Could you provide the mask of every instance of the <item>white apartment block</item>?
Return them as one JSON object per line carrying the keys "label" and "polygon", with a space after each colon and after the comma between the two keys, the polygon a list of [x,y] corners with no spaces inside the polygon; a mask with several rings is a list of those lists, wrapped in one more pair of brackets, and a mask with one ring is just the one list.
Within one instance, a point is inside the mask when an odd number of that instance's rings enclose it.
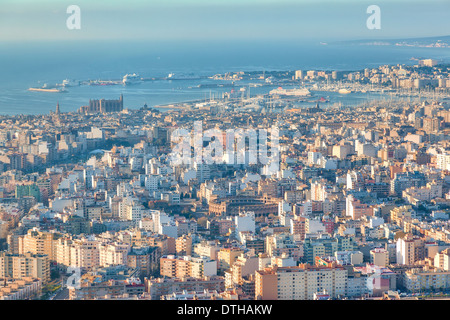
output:
{"label": "white apartment block", "polygon": [[450,170],[450,154],[444,153],[440,153],[436,155],[436,166],[438,169],[445,170]]}

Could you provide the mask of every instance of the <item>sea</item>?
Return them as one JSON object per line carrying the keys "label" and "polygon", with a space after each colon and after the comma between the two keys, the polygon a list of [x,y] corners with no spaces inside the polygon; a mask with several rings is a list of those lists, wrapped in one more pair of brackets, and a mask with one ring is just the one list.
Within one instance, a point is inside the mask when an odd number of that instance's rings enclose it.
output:
{"label": "sea", "polygon": [[[123,94],[124,108],[133,109],[141,108],[144,104],[153,107],[186,101],[200,100],[219,96],[226,91],[231,91],[230,87],[211,88],[207,86],[218,82],[207,77],[215,74],[240,71],[338,70],[343,71],[355,71],[387,64],[392,65],[401,64],[412,65],[422,58],[433,58],[445,63],[450,63],[450,48],[432,48],[385,46],[371,46],[292,41],[216,41],[60,41],[0,42],[0,115],[31,115],[46,114],[54,110],[58,102],[61,112],[74,112],[81,106],[88,105],[90,99],[117,99]],[[135,73],[144,78],[165,78],[172,72],[175,76],[192,77],[206,77],[201,79],[147,81],[134,85],[91,86],[87,85],[67,88],[67,92],[56,93],[27,91],[31,87],[40,87],[46,84],[51,86],[68,79],[80,81],[95,80],[120,80],[126,74]],[[342,95],[335,93],[318,93],[327,96],[331,103],[339,103],[354,106],[374,97],[367,94],[357,93]],[[260,94],[270,92],[270,86],[251,88],[251,94]]]}

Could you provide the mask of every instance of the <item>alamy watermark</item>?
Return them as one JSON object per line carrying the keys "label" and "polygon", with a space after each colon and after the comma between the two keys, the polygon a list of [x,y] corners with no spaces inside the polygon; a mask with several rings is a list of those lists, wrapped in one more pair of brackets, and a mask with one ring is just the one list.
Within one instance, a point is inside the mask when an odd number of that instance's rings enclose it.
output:
{"label": "alamy watermark", "polygon": [[66,22],[66,25],[69,30],[80,29],[81,29],[81,10],[79,6],[75,5],[70,5],[69,7],[68,5],[66,12],[68,14],[72,14],[67,18]]}
{"label": "alamy watermark", "polygon": [[366,25],[369,30],[381,29],[381,10],[379,6],[375,5],[370,5],[367,9],[367,14],[371,14],[368,18],[366,22]]}
{"label": "alamy watermark", "polygon": [[[81,8],[77,5],[69,5],[66,10],[66,13],[71,15],[66,19],[66,25],[69,30],[77,30],[81,29]],[[381,29],[381,8],[377,5],[370,5],[365,12],[370,15],[366,21],[366,25],[369,30]]]}
{"label": "alamy watermark", "polygon": [[69,288],[73,288],[77,289],[81,288],[81,281],[80,283],[81,277],[81,271],[80,267],[73,266],[69,266],[67,269],[67,273],[71,275],[67,278],[66,285]]}
{"label": "alamy watermark", "polygon": [[279,169],[280,156],[279,143],[279,128],[273,125],[270,129],[270,133],[265,129],[242,129],[242,128],[222,130],[216,128],[203,131],[202,121],[195,121],[192,132],[182,128],[174,130],[171,135],[172,151],[170,154],[170,161],[172,165],[215,164],[240,165],[254,165],[258,164],[266,167],[266,171],[270,174],[277,172]]}

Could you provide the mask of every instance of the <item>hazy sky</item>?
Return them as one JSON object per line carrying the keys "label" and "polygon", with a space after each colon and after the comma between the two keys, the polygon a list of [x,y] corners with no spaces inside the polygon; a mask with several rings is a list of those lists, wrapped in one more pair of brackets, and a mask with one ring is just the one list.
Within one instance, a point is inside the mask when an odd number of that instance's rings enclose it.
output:
{"label": "hazy sky", "polygon": [[[2,0],[0,4],[0,40],[85,40],[89,39],[172,40],[215,40],[246,39],[269,40],[273,39],[290,40],[309,39],[320,41],[347,39],[393,38],[450,35],[450,0],[254,0],[70,0]],[[66,12],[67,6],[74,4],[81,8],[81,30],[69,30],[66,26],[66,21],[69,16]],[[381,8],[381,30],[367,30],[366,21],[369,16],[366,12],[367,7],[374,4]]]}

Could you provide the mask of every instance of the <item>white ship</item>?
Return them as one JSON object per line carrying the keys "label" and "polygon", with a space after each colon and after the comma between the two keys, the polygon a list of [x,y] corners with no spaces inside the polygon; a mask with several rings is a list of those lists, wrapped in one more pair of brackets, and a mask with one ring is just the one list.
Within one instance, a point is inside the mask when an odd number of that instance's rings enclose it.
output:
{"label": "white ship", "polygon": [[311,96],[311,92],[308,89],[304,88],[284,89],[282,87],[278,87],[278,88],[271,90],[270,93],[272,95],[291,96],[303,96],[301,97]]}
{"label": "white ship", "polygon": [[48,88],[44,87],[36,88],[32,87],[27,90],[29,91],[43,92],[60,93],[64,93],[68,91],[64,88]]}
{"label": "white ship", "polygon": [[131,74],[126,74],[123,78],[122,82],[124,85],[128,85],[140,83],[141,81],[141,79],[139,75],[135,73]]}
{"label": "white ship", "polygon": [[66,87],[70,87],[79,86],[80,84],[80,82],[75,80],[65,79],[62,82],[62,86]]}
{"label": "white ship", "polygon": [[340,89],[338,92],[338,93],[343,94],[348,94],[352,92],[353,91],[343,88],[345,89]]}
{"label": "white ship", "polygon": [[186,75],[187,74],[181,74],[169,73],[167,77],[165,78],[168,80],[196,80],[200,78],[201,77],[195,76],[195,75],[191,73]]}

